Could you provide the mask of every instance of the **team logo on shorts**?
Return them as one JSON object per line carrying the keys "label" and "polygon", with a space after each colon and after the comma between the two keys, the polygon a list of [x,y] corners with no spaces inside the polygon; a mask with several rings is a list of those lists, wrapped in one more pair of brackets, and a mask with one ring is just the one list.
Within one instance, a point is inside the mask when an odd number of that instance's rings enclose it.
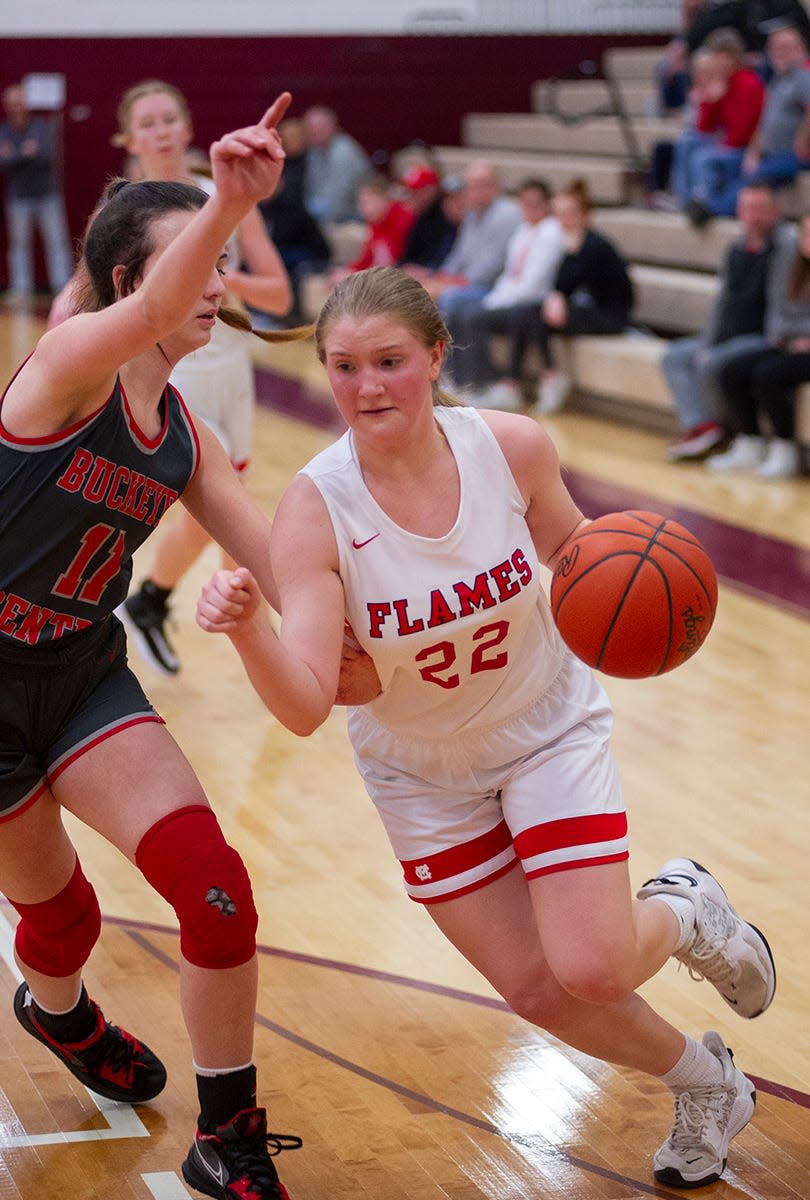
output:
{"label": "team logo on shorts", "polygon": [[426,864],[421,864],[415,868],[415,875],[420,881],[424,882],[432,879],[432,873],[429,866]]}

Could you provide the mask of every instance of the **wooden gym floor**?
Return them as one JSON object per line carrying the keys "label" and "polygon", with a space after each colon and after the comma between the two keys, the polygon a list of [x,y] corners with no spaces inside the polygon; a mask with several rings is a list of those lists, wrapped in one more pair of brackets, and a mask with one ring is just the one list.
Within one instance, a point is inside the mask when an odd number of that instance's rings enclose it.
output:
{"label": "wooden gym floor", "polygon": [[[132,657],[153,701],[197,769],[230,840],[241,849],[253,879],[260,916],[261,977],[256,1044],[261,1096],[275,1130],[303,1135],[305,1149],[283,1155],[278,1166],[294,1200],[615,1200],[680,1194],[653,1184],[650,1158],[671,1125],[671,1100],[651,1079],[589,1060],[521,1022],[441,937],[424,911],[405,897],[388,844],[355,772],[339,709],[311,739],[300,740],[279,727],[256,699],[228,642],[204,635],[192,621],[196,591],[218,560],[212,548],[178,588],[174,608],[182,675],[166,680]],[[810,794],[807,723],[810,710],[810,481],[715,480],[702,466],[670,466],[663,461],[664,437],[571,410],[548,420],[575,496],[588,515],[633,506],[674,515],[704,539],[722,578],[716,627],[698,656],[673,674],[647,681],[606,681],[617,712],[615,744],[631,815],[633,880],[640,883],[673,853],[695,857],[717,873],[737,907],[767,933],[780,981],[773,1007],[754,1023],[737,1020],[712,989],[669,964],[643,991],[666,1017],[695,1034],[717,1028],[760,1088],[756,1118],[734,1143],[725,1180],[703,1191],[708,1200],[806,1200],[810,1195]],[[177,998],[177,940],[172,913],[125,860],[75,822],[71,828],[106,918],[101,940],[87,968],[88,987],[113,1020],[136,1031],[168,1062],[169,1086],[152,1105],[133,1108],[96,1100],[16,1025],[10,1003],[17,979],[11,956],[12,912],[0,904],[0,999],[7,1016],[0,1026],[0,1200],[188,1200],[179,1172],[196,1116],[194,1081]],[[262,351],[253,494],[269,513],[295,470],[338,432],[310,343]],[[0,312],[0,359],[6,380],[37,338],[42,322],[22,311]],[[138,579],[149,568],[149,545],[135,564]]]}

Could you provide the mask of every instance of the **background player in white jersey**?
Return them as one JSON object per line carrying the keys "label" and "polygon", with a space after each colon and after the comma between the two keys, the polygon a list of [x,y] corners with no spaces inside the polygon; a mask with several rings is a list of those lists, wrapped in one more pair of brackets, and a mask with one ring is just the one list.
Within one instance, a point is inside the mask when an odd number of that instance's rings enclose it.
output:
{"label": "background player in white jersey", "polygon": [[[193,413],[211,428],[226,451],[238,476],[246,478],[252,453],[255,400],[254,372],[244,328],[236,328],[217,321],[209,341],[176,363],[170,379]],[[132,179],[189,182],[212,194],[213,179],[193,169],[187,157],[192,138],[192,123],[187,101],[180,90],[166,81],[151,79],[133,85],[123,93],[117,110],[118,130],[113,140],[129,153],[127,171]],[[175,674],[181,666],[166,631],[171,593],[211,540],[206,530],[182,507],[160,534],[149,576],[130,594],[119,613],[145,659],[163,673]],[[228,290],[227,304],[231,312],[245,304],[274,316],[284,316],[290,309],[292,293],[286,269],[268,234],[257,207],[247,211],[228,241],[228,257],[223,276]],[[70,307],[71,285],[57,303],[51,321]],[[251,327],[245,314],[245,328]]]}
{"label": "background player in white jersey", "polygon": [[223,247],[234,226],[278,184],[284,155],[275,128],[291,99],[285,92],[257,124],[226,135],[210,148],[217,193],[210,199],[183,183],[149,182],[116,184],[90,226],[83,253],[88,290],[84,310],[45,334],[0,399],[0,887],[20,916],[14,946],[25,981],[14,996],[17,1019],[89,1088],[118,1100],[141,1102],[153,1098],[165,1084],[165,1068],[141,1042],[107,1022],[82,985],[82,971],[100,931],[100,909],[61,819],[65,808],[116,846],[175,909],[179,920],[181,1001],[197,1075],[201,1117],[183,1172],[191,1186],[220,1199],[287,1200],[268,1152],[265,1110],[256,1106],[252,1053],[257,989],[256,912],[246,870],[237,852],[228,846],[196,776],[126,665],[125,638],[112,610],[127,592],[134,552],[177,497],[236,560],[250,563],[270,599],[277,599],[269,564],[269,524],[246,495],[213,433],[194,423],[168,380],[175,361],[208,342],[223,298]]}
{"label": "background player in white jersey", "polygon": [[383,689],[366,707],[349,710],[349,731],[360,771],[388,831],[411,897],[424,903],[441,930],[520,1014],[581,1051],[658,1077],[676,1093],[675,1129],[655,1155],[655,1177],[676,1186],[700,1186],[720,1177],[730,1141],[754,1113],[754,1091],[716,1032],[696,1042],[660,1018],[635,991],[673,954],[712,982],[739,1014],[753,1018],[772,1000],[776,978],[765,938],[736,915],[714,877],[689,859],[672,860],[633,898],[629,882],[626,815],[609,743],[612,719],[608,699],[588,669],[567,650],[556,631],[538,580],[539,563],[552,568],[584,519],[564,486],[552,440],[531,418],[457,407],[437,386],[449,333],[422,286],[394,269],[376,268],[340,282],[321,312],[315,336],[347,434],[303,468],[283,497],[274,522],[272,560],[285,615],[278,638],[248,570],[218,573],[204,589],[197,608],[202,628],[229,633],[261,698],[288,728],[305,736],[324,720],[334,702],[344,618],[376,665]]}
{"label": "background player in white jersey", "polygon": [[[177,363],[171,379],[194,414],[206,422],[225,448],[238,475],[245,480],[252,455],[255,396],[254,371],[245,332],[218,322],[209,343]],[[127,148],[136,177],[148,179],[179,179],[197,184],[209,193],[213,190],[212,179],[191,170],[185,156],[192,139],[192,122],[185,96],[174,86],[159,80],[147,80],[128,89],[119,102],[117,143]],[[122,614],[144,657],[160,670],[175,674],[180,664],[165,628],[171,593],[210,541],[209,535],[184,508],[159,538],[149,575],[127,599]],[[254,206],[243,218],[229,240],[225,276],[229,306],[242,303],[274,316],[286,316],[292,302],[292,292],[285,266],[269,237],[258,209]]]}

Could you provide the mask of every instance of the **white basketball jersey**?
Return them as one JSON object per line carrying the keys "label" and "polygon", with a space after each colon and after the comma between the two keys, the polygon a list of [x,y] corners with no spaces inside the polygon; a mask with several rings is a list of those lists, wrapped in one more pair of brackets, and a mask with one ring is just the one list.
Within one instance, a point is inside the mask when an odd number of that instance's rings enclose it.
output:
{"label": "white basketball jersey", "polygon": [[460,507],[453,527],[444,537],[430,538],[404,531],[382,510],[365,486],[350,431],[303,468],[324,497],[336,536],[348,618],[362,647],[373,658],[384,692],[362,710],[389,730],[417,738],[440,739],[460,731],[497,725],[523,709],[549,687],[567,652],[553,622],[540,582],[537,556],[525,519],[526,505],[498,443],[482,417],[474,409],[437,407],[434,412],[455,458],[460,479]]}
{"label": "white basketball jersey", "polygon": [[[251,458],[255,401],[254,372],[249,350],[249,335],[218,320],[214,324],[209,342],[181,359],[174,367],[170,379],[194,415],[199,417],[213,430],[237,469],[243,470]],[[234,231],[226,244],[230,264],[238,268],[240,259],[237,236]],[[194,182],[210,196],[215,192],[213,181],[204,176],[197,175]],[[241,301],[226,297],[226,302],[232,307],[240,305]]]}

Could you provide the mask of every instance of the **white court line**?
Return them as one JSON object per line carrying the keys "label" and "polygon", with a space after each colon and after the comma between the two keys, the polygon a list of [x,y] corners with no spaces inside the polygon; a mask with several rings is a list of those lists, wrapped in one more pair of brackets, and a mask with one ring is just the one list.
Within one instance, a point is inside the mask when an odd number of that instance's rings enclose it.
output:
{"label": "white court line", "polygon": [[[88,1089],[84,1089],[105,1118],[108,1127],[104,1129],[67,1132],[60,1131],[31,1135],[13,1135],[0,1133],[0,1148],[110,1140],[151,1136],[131,1105],[106,1099],[97,1095]],[[0,956],[17,983],[22,982],[23,978],[13,956],[14,931],[3,913],[0,922]],[[185,1200],[189,1193],[180,1193],[181,1200]],[[170,1200],[167,1194],[165,1200]]]}
{"label": "white court line", "polygon": [[141,1175],[144,1181],[155,1200],[191,1200],[189,1193],[177,1175],[171,1172],[158,1172]]}

